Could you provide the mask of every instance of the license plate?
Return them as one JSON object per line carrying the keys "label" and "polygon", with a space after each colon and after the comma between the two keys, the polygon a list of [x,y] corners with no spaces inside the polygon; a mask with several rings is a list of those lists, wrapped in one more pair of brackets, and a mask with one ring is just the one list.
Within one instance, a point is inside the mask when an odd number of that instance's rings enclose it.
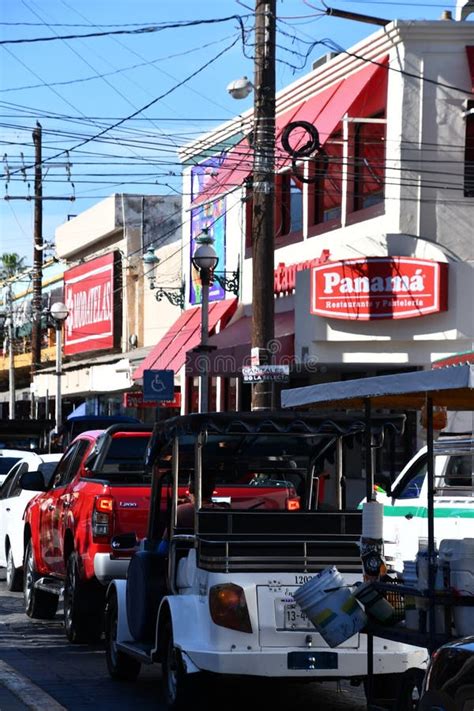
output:
{"label": "license plate", "polygon": [[314,629],[314,626],[306,615],[296,603],[284,604],[284,629]]}

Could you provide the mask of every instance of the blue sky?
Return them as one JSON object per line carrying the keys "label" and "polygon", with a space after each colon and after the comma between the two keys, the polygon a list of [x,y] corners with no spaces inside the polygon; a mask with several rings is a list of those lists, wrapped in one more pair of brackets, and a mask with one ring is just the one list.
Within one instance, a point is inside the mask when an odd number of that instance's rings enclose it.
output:
{"label": "blue sky", "polygon": [[[0,45],[0,134],[4,170],[0,193],[0,253],[16,251],[30,264],[33,247],[33,200],[3,200],[7,192],[12,198],[33,195],[33,169],[21,172],[22,165],[31,166],[33,155],[31,132],[37,120],[42,124],[45,167],[43,195],[70,198],[74,193],[77,200],[45,200],[43,206],[44,240],[54,240],[54,229],[72,214],[77,214],[114,192],[169,194],[180,189],[180,167],[175,148],[253,105],[251,97],[238,103],[225,92],[228,82],[243,75],[253,78],[252,29],[254,0],[61,0],[2,0],[0,4],[0,41],[16,41]],[[281,88],[310,70],[312,62],[329,50],[322,44],[310,45],[328,39],[346,48],[379,29],[371,25],[326,16],[322,0],[277,0],[278,26],[277,89]],[[454,12],[455,2],[403,2],[326,0],[326,6],[392,19],[438,19],[445,8]],[[223,18],[238,15],[247,34],[244,49],[238,19],[130,34],[112,34],[87,38],[56,39],[60,36],[109,32],[126,32],[156,25]],[[22,42],[18,40],[56,37],[47,42]],[[110,127],[135,113],[136,117]],[[110,128],[97,140],[89,139]]]}

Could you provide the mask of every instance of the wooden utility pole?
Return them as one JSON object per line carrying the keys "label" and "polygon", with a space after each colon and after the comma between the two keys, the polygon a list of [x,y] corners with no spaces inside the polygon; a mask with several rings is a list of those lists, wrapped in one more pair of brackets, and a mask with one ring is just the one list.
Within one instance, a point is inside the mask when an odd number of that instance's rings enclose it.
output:
{"label": "wooden utility pole", "polygon": [[[41,126],[38,121],[32,134],[35,152],[34,197],[34,237],[32,283],[32,320],[31,343],[31,380],[41,364],[41,326],[42,292],[43,246],[43,240],[42,169],[42,133]],[[34,395],[32,391],[32,414],[34,410]]]}
{"label": "wooden utility pole", "polygon": [[[274,218],[275,184],[274,169],[275,157],[275,56],[276,0],[255,0],[255,56],[254,79],[254,136],[252,242],[253,268],[253,291],[252,348],[258,348],[260,365],[271,363],[271,347],[274,336]],[[272,405],[272,382],[263,382],[252,385],[252,410],[270,409]]]}

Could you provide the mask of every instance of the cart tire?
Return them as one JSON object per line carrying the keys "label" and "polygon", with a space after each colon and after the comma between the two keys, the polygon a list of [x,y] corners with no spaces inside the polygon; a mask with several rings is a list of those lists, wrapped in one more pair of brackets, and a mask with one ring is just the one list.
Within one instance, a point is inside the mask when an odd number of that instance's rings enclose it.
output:
{"label": "cart tire", "polygon": [[400,675],[398,691],[394,707],[394,711],[417,711],[422,692],[422,687],[425,674],[424,670],[412,668]]}
{"label": "cart tire", "polygon": [[182,659],[180,650],[174,646],[173,636],[171,622],[168,620],[163,629],[163,648],[164,652],[162,664],[162,672],[163,694],[166,707],[171,711],[179,711],[188,710],[194,707],[200,708],[200,699],[201,683],[204,675],[200,673],[187,674]]}
{"label": "cart tire", "polygon": [[133,658],[125,654],[117,649],[117,636],[118,608],[117,597],[114,591],[110,596],[107,602],[105,612],[105,630],[106,662],[109,673],[112,678],[123,681],[135,681],[139,674],[141,668],[141,664]]}
{"label": "cart tire", "polygon": [[25,614],[31,618],[38,619],[54,619],[57,609],[59,600],[58,596],[42,590],[35,588],[35,583],[40,577],[36,569],[34,558],[33,547],[31,538],[26,547],[24,562],[24,585],[23,590],[24,594]]}
{"label": "cart tire", "polygon": [[12,552],[11,547],[10,547],[7,554],[6,577],[6,586],[9,591],[14,592],[20,592],[23,588],[23,572],[22,568],[16,568]]}

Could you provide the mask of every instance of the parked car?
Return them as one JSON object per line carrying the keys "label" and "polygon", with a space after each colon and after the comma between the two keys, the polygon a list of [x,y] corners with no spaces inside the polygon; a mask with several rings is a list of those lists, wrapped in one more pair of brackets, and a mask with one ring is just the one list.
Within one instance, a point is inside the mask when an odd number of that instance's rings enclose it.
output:
{"label": "parked car", "polygon": [[20,483],[21,475],[27,472],[40,473],[45,482],[49,483],[62,454],[39,454],[24,452],[22,457],[18,459],[8,473],[0,490],[0,567],[6,567],[6,580],[7,588],[11,591],[21,591],[23,583],[23,561],[24,557],[23,538],[23,514],[28,503],[39,491],[23,490]]}
{"label": "parked car", "polygon": [[432,656],[426,673],[421,697],[418,707],[418,711],[473,711],[474,707],[474,635],[444,644]]}
{"label": "parked car", "polygon": [[0,449],[0,487],[2,486],[8,474],[14,465],[28,453],[28,452],[24,450],[12,449],[7,449]]}
{"label": "parked car", "polygon": [[[420,537],[427,537],[427,466],[428,458],[427,447],[422,447],[403,469],[388,493],[378,493],[376,498],[384,504],[384,528],[385,552],[388,562],[395,571],[403,572],[403,560],[415,560],[418,549]],[[434,504],[435,510],[435,538],[438,546],[443,539],[458,539],[466,536],[466,518],[470,517],[474,511],[474,477],[473,472],[474,450],[474,439],[472,434],[442,436],[434,442],[435,492]]]}
{"label": "parked car", "polygon": [[24,597],[26,614],[31,617],[48,619],[55,615],[60,595],[64,593],[64,621],[66,635],[70,641],[91,641],[100,639],[102,628],[102,619],[105,584],[114,577],[125,577],[129,560],[126,556],[118,560],[111,554],[110,541],[114,535],[134,529],[141,538],[145,535],[150,499],[150,474],[145,471],[144,456],[151,431],[150,427],[131,424],[115,424],[105,430],[95,430],[82,433],[71,443],[58,464],[54,477],[49,484],[43,481],[40,473],[25,473],[19,481],[24,488],[42,491],[30,503],[25,513],[24,529],[25,551]]}

